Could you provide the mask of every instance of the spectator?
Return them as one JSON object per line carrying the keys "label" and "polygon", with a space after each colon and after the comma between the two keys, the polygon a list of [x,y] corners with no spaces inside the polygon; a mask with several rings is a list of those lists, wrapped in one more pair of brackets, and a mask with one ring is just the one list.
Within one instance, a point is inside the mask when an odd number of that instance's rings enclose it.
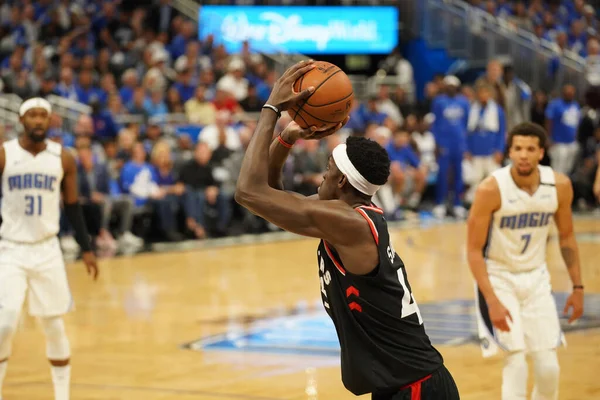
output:
{"label": "spectator", "polygon": [[585,73],[586,79],[589,85],[594,86],[600,86],[600,44],[597,39],[591,38],[587,44],[587,56],[586,60]]}
{"label": "spectator", "polygon": [[132,68],[125,71],[122,76],[122,85],[119,90],[119,94],[121,98],[123,104],[128,104],[133,100],[134,90],[138,87],[139,81],[139,77],[137,71]]}
{"label": "spectator", "polygon": [[319,160],[319,141],[311,140],[307,140],[299,143],[296,151],[294,154],[292,162],[293,166],[293,182],[289,182],[285,187],[291,187],[293,191],[297,192],[306,196],[309,196],[317,193],[317,189],[323,180],[323,173],[322,164]]}
{"label": "spectator", "polygon": [[399,199],[398,204],[402,204],[402,196],[408,196],[407,206],[413,209],[417,208],[421,200],[422,195],[425,189],[426,177],[427,173],[426,169],[411,146],[411,137],[410,132],[403,128],[398,130],[394,133],[393,140],[389,142],[386,148],[390,158],[391,164],[391,173],[390,178],[394,186],[394,192]]}
{"label": "spectator", "polygon": [[494,88],[493,96],[493,100],[497,103],[503,108],[505,107],[505,96],[501,84],[503,69],[502,64],[497,60],[493,60],[488,62],[486,74],[477,80],[475,84],[476,86],[479,84],[486,83],[490,85]]}
{"label": "spectator", "polygon": [[98,99],[89,103],[92,108],[92,118],[94,126],[94,137],[101,142],[107,139],[114,139],[118,135],[119,127],[115,121],[112,114],[109,110],[102,109],[102,107]]}
{"label": "spectator", "polygon": [[420,156],[421,163],[426,167],[429,174],[433,176],[437,176],[438,167],[436,160],[436,147],[435,138],[431,132],[427,118],[420,116],[417,121],[418,125],[417,130],[412,132],[412,138],[416,144],[418,152]]}
{"label": "spectator", "polygon": [[527,13],[527,10],[524,1],[516,1],[514,8],[514,15],[510,20],[518,27],[529,31],[533,31],[534,29],[533,21],[532,20]]}
{"label": "spectator", "polygon": [[546,94],[541,90],[537,90],[534,95],[533,102],[531,106],[530,117],[531,121],[541,126],[545,126],[545,112],[548,102]]}
{"label": "spectator", "polygon": [[164,100],[164,91],[157,89],[150,91],[150,97],[147,97],[144,101],[144,109],[149,118],[156,117],[163,117],[168,113],[168,109],[165,101]]}
{"label": "spectator", "polygon": [[106,103],[107,95],[103,90],[93,86],[92,73],[90,70],[82,70],[79,74],[79,78],[78,85],[76,85],[77,101],[86,104],[88,104],[94,101],[98,101],[103,107]]}
{"label": "spectator", "polygon": [[390,98],[389,91],[389,87],[382,85],[379,89],[377,97],[377,111],[387,116],[394,122],[395,126],[401,126],[404,121],[403,116],[398,107]]}
{"label": "spectator", "polygon": [[462,172],[463,155],[466,150],[466,133],[469,111],[470,107],[466,98],[458,93],[460,82],[455,76],[447,76],[444,80],[446,94],[439,94],[434,100],[432,106],[432,112],[435,118],[431,130],[436,140],[439,171],[436,186],[436,205],[432,211],[437,218],[443,218],[446,214],[446,203],[448,195],[449,171],[453,171],[454,189],[453,209],[456,218],[466,218],[466,211],[462,205],[461,197],[463,189]]}
{"label": "spectator", "polygon": [[258,97],[257,92],[256,86],[250,84],[248,87],[248,94],[246,98],[240,102],[240,105],[243,110],[247,112],[260,112],[264,102]]}
{"label": "spectator", "polygon": [[506,129],[505,113],[499,105],[491,98],[494,90],[489,84],[481,83],[477,88],[477,101],[471,105],[468,122],[467,147],[466,158],[469,164],[471,177],[470,188],[465,197],[467,203],[472,203],[477,185],[494,171],[500,167],[503,159],[505,145]]}
{"label": "spectator", "polygon": [[180,93],[175,87],[171,87],[167,92],[166,101],[165,101],[169,113],[184,113],[184,109],[183,104],[181,100]]}
{"label": "spectator", "polygon": [[562,93],[562,98],[558,98],[551,101],[548,106],[545,113],[546,119],[546,127],[551,143],[549,154],[552,168],[557,172],[567,174],[571,173],[573,169],[578,150],[576,138],[581,116],[580,106],[575,100],[576,91],[574,86],[570,85],[564,85]]}
{"label": "spectator", "polygon": [[228,150],[235,150],[239,149],[241,145],[239,140],[239,136],[235,130],[231,125],[231,116],[229,112],[225,111],[219,111],[216,116],[215,123],[207,126],[201,131],[198,137],[198,141],[201,142],[206,143],[212,152],[216,150],[220,145],[222,143]]}
{"label": "spectator", "polygon": [[196,146],[194,153],[194,158],[186,163],[182,168],[178,181],[185,185],[186,189],[184,204],[187,226],[195,235],[199,239],[205,238],[207,234],[207,226],[206,213],[208,206],[216,211],[217,221],[216,234],[221,235],[226,233],[230,215],[230,208],[229,199],[221,192],[213,175],[213,167],[210,163],[212,153],[210,148],[205,142],[199,142]]}
{"label": "spectator", "polygon": [[108,231],[102,228],[102,210],[105,199],[109,192],[109,177],[107,169],[102,165],[94,165],[93,156],[90,147],[80,147],[78,150],[79,163],[78,168],[78,188],[84,215],[88,229],[92,237],[96,239],[96,244],[103,248],[105,244],[110,245],[112,238]]}
{"label": "spectator", "polygon": [[505,103],[506,107],[505,111],[506,117],[506,130],[509,131],[515,126],[523,122],[529,121],[530,117],[531,98],[532,96],[531,90],[527,84],[514,75],[514,69],[512,65],[505,65],[504,68],[501,87],[505,95]]}
{"label": "spectator", "polygon": [[183,104],[194,96],[195,92],[196,84],[193,80],[192,70],[187,67],[181,71],[178,76],[178,81],[171,86],[178,92],[180,100]]}
{"label": "spectator", "polygon": [[206,100],[206,88],[203,84],[196,87],[196,88],[194,97],[186,102],[184,105],[185,112],[189,122],[195,124],[203,125],[204,126],[213,124],[215,122],[216,114],[216,109],[213,103]]}
{"label": "spectator", "polygon": [[227,74],[220,79],[217,84],[217,88],[229,93],[232,96],[239,102],[246,98],[248,94],[248,81],[244,76],[245,64],[240,58],[234,58],[229,62]]}
{"label": "spectator", "polygon": [[177,230],[176,216],[183,198],[185,187],[181,182],[177,182],[175,176],[170,152],[170,148],[167,142],[161,141],[154,146],[151,157],[153,166],[153,180],[158,186],[158,191],[153,197],[153,205],[158,215],[158,219],[162,230],[169,241],[177,241],[183,239]]}

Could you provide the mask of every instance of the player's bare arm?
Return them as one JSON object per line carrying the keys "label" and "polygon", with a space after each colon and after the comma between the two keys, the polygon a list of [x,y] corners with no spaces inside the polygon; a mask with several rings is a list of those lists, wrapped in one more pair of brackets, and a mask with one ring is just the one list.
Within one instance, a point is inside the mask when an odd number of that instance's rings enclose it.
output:
{"label": "player's bare arm", "polygon": [[503,331],[509,331],[510,329],[506,317],[512,319],[509,312],[501,303],[497,297],[490,282],[483,253],[486,243],[493,213],[501,207],[501,201],[500,192],[496,180],[492,177],[488,177],[477,188],[473,204],[470,210],[467,226],[467,255],[469,266],[479,289],[484,297],[489,309],[490,317],[495,327]]}
{"label": "player's bare arm", "polygon": [[573,227],[572,211],[573,191],[572,184],[568,177],[563,174],[556,173],[556,182],[558,198],[558,208],[555,214],[555,221],[557,226],[559,237],[559,243],[561,254],[566,266],[573,285],[573,291],[567,300],[563,313],[567,314],[569,308],[574,309],[568,322],[572,322],[581,317],[583,313],[584,302],[583,295],[583,287],[580,268],[580,261],[578,248]]}
{"label": "player's bare arm", "polygon": [[82,257],[88,272],[95,279],[97,279],[98,273],[98,268],[95,256],[92,250],[88,232],[84,220],[79,200],[77,176],[77,168],[75,160],[71,153],[63,149],[61,156],[63,165],[64,174],[62,182],[62,192],[65,212],[75,232],[75,238],[82,250]]}
{"label": "player's bare arm", "polygon": [[[352,253],[360,251],[365,243],[374,247],[366,250],[369,254],[376,251],[369,227],[362,216],[349,205],[341,200],[323,201],[314,201],[302,196],[275,189],[268,184],[276,179],[269,180],[269,150],[277,118],[276,111],[264,108],[261,113],[256,131],[251,140],[242,164],[240,175],[237,184],[235,196],[236,201],[256,214],[285,230],[301,235],[323,239],[333,245],[338,251],[347,269],[353,273],[365,273],[376,264],[368,265],[354,261],[361,258],[349,257],[346,261],[344,255],[350,248]],[[288,70],[277,82],[271,94],[268,104],[273,105],[281,111],[285,111],[296,102],[308,96],[312,90],[308,89],[298,94],[293,92],[292,85],[301,75],[312,69],[312,63],[298,63]]]}

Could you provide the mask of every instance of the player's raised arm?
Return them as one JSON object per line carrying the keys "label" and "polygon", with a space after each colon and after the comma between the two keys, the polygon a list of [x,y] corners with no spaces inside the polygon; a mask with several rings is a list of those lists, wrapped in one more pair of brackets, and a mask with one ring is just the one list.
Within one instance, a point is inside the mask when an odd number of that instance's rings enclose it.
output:
{"label": "player's raised arm", "polygon": [[484,253],[492,218],[493,213],[500,208],[501,204],[500,192],[496,180],[492,177],[487,177],[479,186],[476,191],[474,201],[470,211],[467,226],[467,255],[469,266],[479,289],[484,297],[487,304],[491,320],[495,327],[503,331],[510,331],[506,318],[512,319],[509,312],[500,302],[495,293],[489,280]]}
{"label": "player's raised arm", "polygon": [[558,229],[560,250],[573,285],[573,291],[567,300],[564,310],[565,314],[567,313],[569,308],[573,308],[573,312],[568,322],[573,322],[583,314],[583,287],[580,269],[580,262],[578,248],[573,227],[572,213],[571,209],[573,197],[573,191],[570,179],[563,174],[556,173],[556,184],[558,199],[558,208],[555,214],[555,221]]}
{"label": "player's raised arm", "polygon": [[84,219],[79,199],[78,191],[77,168],[74,157],[68,151],[63,150],[61,155],[64,173],[62,184],[63,199],[65,212],[75,232],[75,239],[81,248],[83,260],[89,273],[96,279],[98,275],[98,269],[95,256],[92,250],[90,239]]}
{"label": "player's raised arm", "polygon": [[[235,198],[238,203],[265,219],[288,231],[307,236],[324,239],[334,245],[350,245],[354,242],[368,238],[370,234],[369,230],[362,216],[346,203],[340,200],[326,201],[311,201],[271,187],[269,183],[275,186],[276,176],[269,180],[269,150],[278,114],[311,94],[313,87],[296,94],[291,86],[299,77],[313,68],[312,62],[301,62],[287,70],[277,82],[266,105],[261,112],[257,128],[246,151],[236,189]],[[278,165],[283,157],[282,151],[275,160]],[[346,181],[344,176],[338,184],[342,186]],[[355,232],[364,232],[365,236],[359,235]]]}

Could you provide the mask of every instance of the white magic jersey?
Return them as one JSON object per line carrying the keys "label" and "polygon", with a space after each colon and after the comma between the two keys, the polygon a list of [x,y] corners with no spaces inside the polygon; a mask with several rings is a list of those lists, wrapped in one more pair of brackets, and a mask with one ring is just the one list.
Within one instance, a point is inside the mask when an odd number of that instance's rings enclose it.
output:
{"label": "white magic jersey", "polygon": [[63,170],[61,156],[62,148],[60,144],[47,140],[45,150],[35,156],[22,148],[16,138],[4,143],[5,155],[5,166],[2,175],[2,195],[1,206],[2,224],[0,228],[0,237],[4,240],[27,243],[38,242],[57,235],[59,230],[59,224],[61,189]]}
{"label": "white magic jersey", "polygon": [[540,184],[536,192],[532,195],[518,188],[511,175],[510,165],[495,171],[492,175],[496,180],[501,194],[501,207],[493,215],[484,254],[488,269],[502,269],[516,272],[532,270],[546,264],[546,246],[549,234],[550,223],[558,207],[558,201],[554,171],[550,167],[538,166],[540,174]]}

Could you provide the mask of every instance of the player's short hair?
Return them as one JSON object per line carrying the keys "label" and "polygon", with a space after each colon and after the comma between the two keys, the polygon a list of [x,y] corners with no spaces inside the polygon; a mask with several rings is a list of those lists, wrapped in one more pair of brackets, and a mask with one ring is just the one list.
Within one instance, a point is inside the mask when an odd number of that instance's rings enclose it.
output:
{"label": "player's short hair", "polygon": [[512,145],[513,139],[516,136],[522,136],[537,137],[539,140],[539,144],[541,148],[546,148],[547,138],[547,132],[543,127],[538,124],[530,122],[524,122],[517,125],[509,132],[507,140],[507,145],[509,149]]}
{"label": "player's short hair", "polygon": [[390,172],[390,160],[387,151],[375,141],[361,137],[349,136],[346,141],[346,150],[348,158],[361,175],[370,183],[374,185],[383,185],[387,182]]}

